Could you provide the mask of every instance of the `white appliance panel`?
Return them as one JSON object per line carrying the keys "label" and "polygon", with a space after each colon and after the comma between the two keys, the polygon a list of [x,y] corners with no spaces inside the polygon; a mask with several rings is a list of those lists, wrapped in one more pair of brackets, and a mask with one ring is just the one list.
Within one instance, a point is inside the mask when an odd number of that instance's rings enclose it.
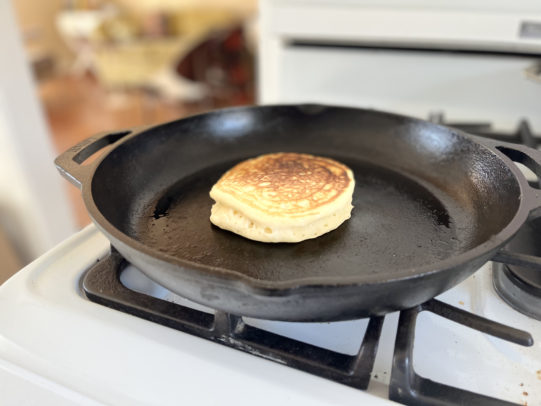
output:
{"label": "white appliance panel", "polygon": [[311,102],[347,105],[386,110],[427,119],[430,112],[441,111],[445,113],[445,118],[451,121],[487,122],[502,130],[514,130],[520,118],[528,118],[534,129],[541,128],[541,83],[530,80],[524,70],[536,62],[536,58],[501,55],[483,55],[463,53],[429,52],[324,47],[288,46],[283,49],[278,86],[278,101],[288,103]]}

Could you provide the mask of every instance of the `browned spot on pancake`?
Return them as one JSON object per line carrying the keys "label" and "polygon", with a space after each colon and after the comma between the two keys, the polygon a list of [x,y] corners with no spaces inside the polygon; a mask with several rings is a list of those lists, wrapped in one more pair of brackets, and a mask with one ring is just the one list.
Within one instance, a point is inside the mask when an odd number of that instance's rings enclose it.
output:
{"label": "browned spot on pancake", "polygon": [[219,188],[245,203],[270,213],[293,216],[312,211],[323,205],[330,203],[346,190],[351,181],[347,166],[330,159],[305,154],[289,153],[277,153],[265,155],[242,162],[237,165],[224,174],[217,184]]}

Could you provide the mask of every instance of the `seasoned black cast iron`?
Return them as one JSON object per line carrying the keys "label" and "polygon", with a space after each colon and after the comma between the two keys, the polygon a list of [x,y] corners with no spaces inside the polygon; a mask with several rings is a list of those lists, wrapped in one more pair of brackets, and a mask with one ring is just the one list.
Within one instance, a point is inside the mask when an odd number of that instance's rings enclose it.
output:
{"label": "seasoned black cast iron", "polygon": [[[208,113],[153,127],[99,135],[83,141],[57,158],[56,163],[62,174],[81,189],[92,220],[126,259],[161,285],[189,299],[230,313],[268,319],[299,321],[329,321],[377,315],[418,305],[459,283],[496,254],[541,203],[540,191],[530,187],[512,159],[540,173],[541,153],[527,147],[480,139],[450,128],[394,114],[351,108],[304,105],[237,108]],[[356,180],[352,218],[336,230],[315,239],[295,244],[268,244],[251,241],[212,226],[208,218],[212,204],[208,192],[222,173],[238,161],[261,154],[280,151],[305,152],[334,158],[353,168]],[[90,165],[81,164],[91,155],[106,146],[104,153]]]}

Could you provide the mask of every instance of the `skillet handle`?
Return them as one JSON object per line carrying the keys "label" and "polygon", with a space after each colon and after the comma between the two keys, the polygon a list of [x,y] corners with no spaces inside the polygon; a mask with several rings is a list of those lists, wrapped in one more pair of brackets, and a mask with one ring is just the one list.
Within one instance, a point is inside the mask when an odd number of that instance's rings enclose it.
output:
{"label": "skillet handle", "polygon": [[99,133],[84,140],[67,150],[55,159],[55,164],[61,175],[78,188],[81,189],[83,181],[89,169],[89,165],[82,165],[82,163],[95,153],[105,147],[114,143],[132,133],[134,130],[124,130],[126,131],[109,132]]}
{"label": "skillet handle", "polygon": [[506,156],[514,162],[521,163],[533,172],[539,179],[537,187],[528,186],[528,190],[526,192],[524,197],[530,206],[530,218],[541,217],[541,151],[519,144],[484,139],[480,142],[487,146],[500,152]]}
{"label": "skillet handle", "polygon": [[[529,186],[525,198],[529,200],[530,206],[530,219],[541,216],[541,177],[541,151],[524,145],[487,139],[483,139],[479,141],[485,145],[502,153],[514,162],[521,163],[534,172],[538,178],[537,188]],[[541,257],[514,252],[506,249],[500,249],[491,260],[492,261],[522,267],[533,269],[541,269]]]}

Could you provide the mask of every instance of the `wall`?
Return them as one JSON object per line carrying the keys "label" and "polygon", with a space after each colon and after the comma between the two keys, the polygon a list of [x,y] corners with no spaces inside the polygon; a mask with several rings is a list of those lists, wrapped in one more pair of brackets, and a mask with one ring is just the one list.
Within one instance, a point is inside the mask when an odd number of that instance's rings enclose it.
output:
{"label": "wall", "polygon": [[66,68],[74,58],[56,29],[55,20],[57,12],[60,10],[63,0],[11,0],[16,14],[18,24],[23,33],[39,36],[39,49],[46,51],[51,52],[54,57],[59,69]]}
{"label": "wall", "polygon": [[0,77],[0,225],[19,249],[24,261],[32,259],[75,232],[74,223],[65,193],[64,182],[56,171],[53,163],[54,154],[29,67],[26,60],[20,37],[10,2],[0,1],[0,60],[10,60],[1,68]]}
{"label": "wall", "polygon": [[209,7],[224,8],[247,13],[254,12],[257,8],[257,0],[174,0],[115,0],[116,3],[124,7],[128,10],[135,12],[142,12],[156,10],[177,10],[190,7]]}

